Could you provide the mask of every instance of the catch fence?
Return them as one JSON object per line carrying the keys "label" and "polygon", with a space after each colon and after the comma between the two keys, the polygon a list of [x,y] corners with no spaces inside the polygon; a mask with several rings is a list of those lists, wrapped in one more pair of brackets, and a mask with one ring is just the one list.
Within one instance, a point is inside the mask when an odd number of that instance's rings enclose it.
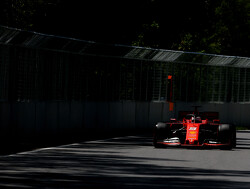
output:
{"label": "catch fence", "polygon": [[[250,58],[206,54],[135,47],[119,45],[110,45],[75,39],[55,36],[26,31],[0,26],[0,101],[16,101],[20,102],[41,101],[167,101],[171,91],[173,101],[192,102],[223,102],[246,103],[250,103]],[[168,86],[168,76],[172,76],[172,91]]]}

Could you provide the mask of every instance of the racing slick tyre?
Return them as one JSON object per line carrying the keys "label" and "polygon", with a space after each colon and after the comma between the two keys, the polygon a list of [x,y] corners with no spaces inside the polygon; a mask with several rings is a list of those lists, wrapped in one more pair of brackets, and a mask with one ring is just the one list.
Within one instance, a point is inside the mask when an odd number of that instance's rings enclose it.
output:
{"label": "racing slick tyre", "polygon": [[230,144],[227,146],[225,146],[221,149],[233,149],[231,148],[236,147],[236,130],[234,126],[229,124],[220,124],[218,128],[218,138],[220,142],[227,144]]}
{"label": "racing slick tyre", "polygon": [[162,122],[159,123],[158,122],[154,128],[153,144],[155,148],[160,148],[164,146],[164,145],[158,143],[158,141],[162,140],[166,138],[167,138],[170,132],[170,126],[168,124],[164,123],[160,123]]}

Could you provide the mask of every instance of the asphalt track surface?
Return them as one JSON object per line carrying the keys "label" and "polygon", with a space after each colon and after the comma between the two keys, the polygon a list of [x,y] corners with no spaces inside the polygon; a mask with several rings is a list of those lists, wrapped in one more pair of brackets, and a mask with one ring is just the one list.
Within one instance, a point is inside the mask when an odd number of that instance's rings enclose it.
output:
{"label": "asphalt track surface", "polygon": [[82,188],[87,189],[96,188],[100,189],[105,188],[117,188],[121,189],[126,188],[152,189],[171,188],[239,188],[250,189],[250,131],[238,131],[237,136],[238,147],[232,150],[206,149],[185,149],[178,148],[156,149],[152,146],[152,139],[150,135],[120,137],[101,140],[89,141],[61,146],[46,148],[10,155],[0,156],[0,188]]}

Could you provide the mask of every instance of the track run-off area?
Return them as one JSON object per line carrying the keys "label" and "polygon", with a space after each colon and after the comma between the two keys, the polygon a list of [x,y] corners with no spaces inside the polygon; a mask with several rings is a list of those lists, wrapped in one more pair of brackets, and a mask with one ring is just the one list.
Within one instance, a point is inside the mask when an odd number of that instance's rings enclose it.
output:
{"label": "track run-off area", "polygon": [[105,188],[117,188],[121,189],[130,188],[148,189],[171,188],[240,188],[250,189],[250,131],[237,131],[237,147],[232,150],[208,149],[166,148],[157,149],[152,146],[152,135],[147,135],[129,136],[89,141],[54,147],[36,149],[36,150],[9,155],[4,155],[0,156],[0,188],[82,188],[87,189],[96,188],[100,189]]}

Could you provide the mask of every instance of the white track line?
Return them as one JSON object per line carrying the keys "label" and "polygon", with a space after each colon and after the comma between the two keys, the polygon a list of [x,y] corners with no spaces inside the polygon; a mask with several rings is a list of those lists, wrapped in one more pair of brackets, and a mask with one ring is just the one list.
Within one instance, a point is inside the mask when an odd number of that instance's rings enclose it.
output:
{"label": "white track line", "polygon": [[83,141],[85,142],[75,143],[69,144],[56,146],[41,148],[27,151],[21,152],[20,152],[13,154],[2,156],[3,157],[11,157],[23,155],[26,155],[39,152],[49,150],[55,149],[68,147],[73,146],[79,145],[85,143],[89,144],[90,143],[97,142],[99,143],[110,140],[117,140],[125,138],[135,138],[138,136],[121,136],[123,137],[118,137],[103,139],[99,140]]}

